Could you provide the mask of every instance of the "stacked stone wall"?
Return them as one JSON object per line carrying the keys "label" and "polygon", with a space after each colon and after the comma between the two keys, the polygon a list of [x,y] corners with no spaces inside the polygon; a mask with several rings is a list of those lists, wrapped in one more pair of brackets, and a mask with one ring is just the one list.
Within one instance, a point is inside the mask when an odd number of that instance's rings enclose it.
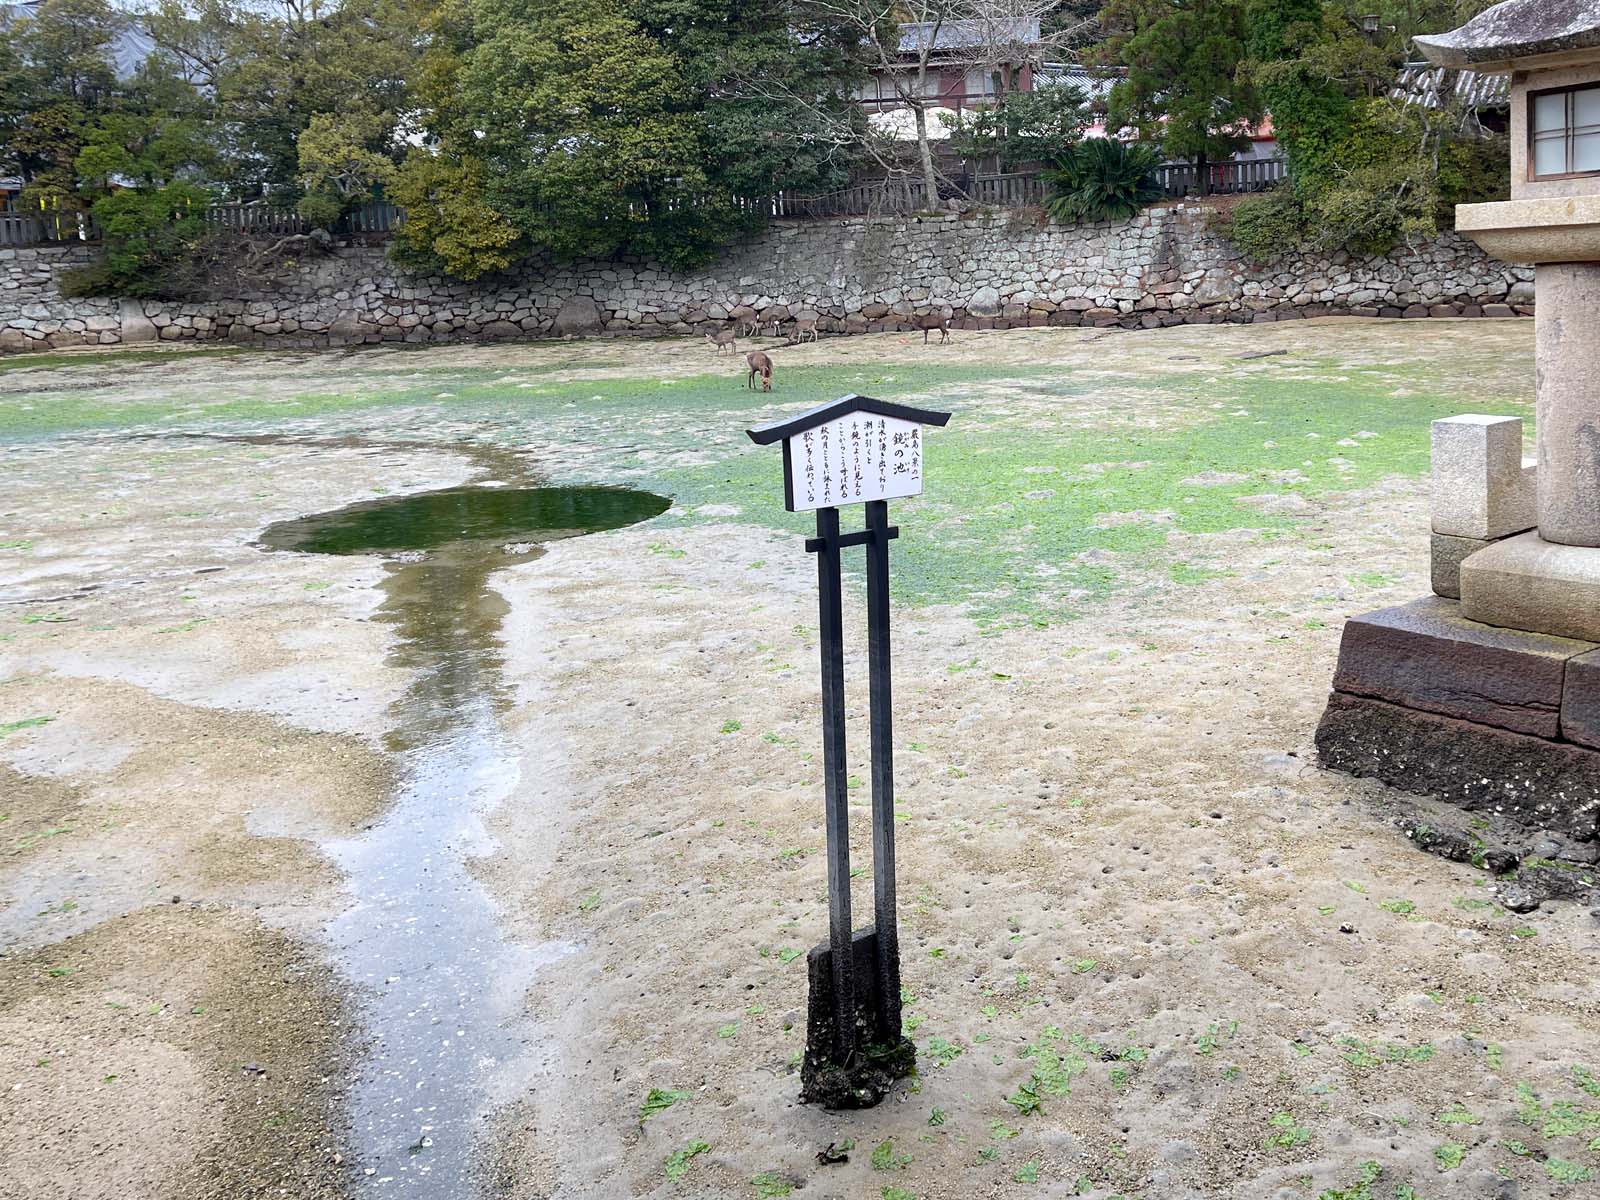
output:
{"label": "stacked stone wall", "polygon": [[1207,209],[1181,205],[1150,210],[1129,221],[1062,227],[1029,213],[839,220],[775,224],[698,271],[676,272],[633,258],[560,264],[534,257],[510,272],[471,283],[404,273],[376,246],[339,247],[287,270],[270,286],[199,301],[174,302],[62,297],[56,283],[62,272],[93,260],[86,245],[0,250],[0,350],[185,340],[314,345],[388,341],[468,340],[601,333],[685,334],[745,319],[784,323],[815,318],[824,334],[915,328],[929,314],[948,316],[956,328],[1068,325],[1151,327],[1181,323],[1280,320],[1338,313],[1369,316],[1505,316],[1532,313],[1532,270],[1496,262],[1453,232],[1382,256],[1296,255],[1266,266],[1250,266],[1211,226]]}

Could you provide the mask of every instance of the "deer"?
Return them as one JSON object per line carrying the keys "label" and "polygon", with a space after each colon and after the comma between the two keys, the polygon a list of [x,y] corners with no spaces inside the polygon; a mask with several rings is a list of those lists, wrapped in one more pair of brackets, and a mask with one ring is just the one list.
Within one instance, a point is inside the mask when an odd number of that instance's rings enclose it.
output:
{"label": "deer", "polygon": [[774,365],[770,357],[762,351],[751,351],[746,356],[748,366],[747,387],[754,391],[757,375],[761,378],[763,392],[770,392],[772,388],[772,380]]}
{"label": "deer", "polygon": [[950,317],[942,314],[929,313],[918,317],[917,322],[924,332],[924,344],[928,344],[930,333],[936,329],[941,333],[941,344],[948,343],[950,335],[949,331]]}
{"label": "deer", "polygon": [[761,320],[754,310],[747,307],[741,307],[733,310],[730,315],[740,336],[748,338],[757,337],[762,327]]}
{"label": "deer", "polygon": [[727,348],[729,353],[736,353],[736,330],[730,327],[717,330],[715,333],[709,333],[705,334],[706,339],[716,350],[719,355],[723,352],[723,347]]}
{"label": "deer", "polygon": [[790,345],[797,345],[807,340],[807,335],[812,342],[818,341],[818,317],[797,318],[792,332],[790,336]]}

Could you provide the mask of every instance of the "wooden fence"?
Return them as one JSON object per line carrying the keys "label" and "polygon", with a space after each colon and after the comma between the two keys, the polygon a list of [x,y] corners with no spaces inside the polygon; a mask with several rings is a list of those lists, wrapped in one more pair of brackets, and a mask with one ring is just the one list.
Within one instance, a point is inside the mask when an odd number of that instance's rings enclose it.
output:
{"label": "wooden fence", "polygon": [[[1286,164],[1282,158],[1250,160],[1234,160],[1206,164],[1207,194],[1234,194],[1258,192],[1287,177]],[[1163,190],[1168,196],[1183,197],[1201,194],[1199,167],[1194,163],[1166,163],[1159,168],[1157,174]]]}
{"label": "wooden fence", "polygon": [[[862,182],[825,195],[797,195],[781,192],[769,198],[738,199],[738,206],[774,219],[807,219],[904,214],[935,209],[947,200],[960,199],[993,208],[1022,208],[1042,204],[1046,190],[1041,175],[1035,171],[963,177],[941,187],[931,202],[921,179],[908,177]],[[100,241],[100,230],[88,212],[63,211],[37,215],[0,212],[0,247]],[[216,228],[243,236],[279,237],[309,232],[310,226],[293,210],[258,204],[218,204],[207,208],[206,220]],[[1259,191],[1286,177],[1285,164],[1280,158],[1207,164],[1206,172],[1209,194],[1235,194]],[[393,204],[371,203],[341,217],[332,231],[336,236],[379,240],[387,238],[404,222],[404,212]],[[1173,198],[1200,195],[1200,170],[1192,163],[1166,163],[1157,170],[1163,192]]]}
{"label": "wooden fence", "polygon": [[[87,211],[64,210],[42,214],[0,213],[0,247],[75,242],[99,242],[102,231]],[[277,237],[308,233],[311,227],[295,210],[259,204],[221,204],[207,207],[206,221],[216,229],[244,236]],[[337,222],[332,232],[339,236],[387,237],[403,222],[403,211],[390,203],[373,203],[348,213]]]}
{"label": "wooden fence", "polygon": [[98,241],[99,231],[87,213],[70,210],[35,216],[13,213],[0,213],[0,247],[32,245],[73,241]]}

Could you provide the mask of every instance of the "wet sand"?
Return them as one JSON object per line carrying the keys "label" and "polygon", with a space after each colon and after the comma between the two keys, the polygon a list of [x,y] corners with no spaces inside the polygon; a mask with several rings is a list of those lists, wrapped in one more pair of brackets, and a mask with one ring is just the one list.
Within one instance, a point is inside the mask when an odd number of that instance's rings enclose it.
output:
{"label": "wet sand", "polygon": [[[515,767],[481,845],[441,847],[485,888],[508,946],[572,948],[532,976],[473,1156],[489,1194],[522,1197],[823,1195],[1307,1196],[1356,1183],[1367,1161],[1423,1195],[1497,1195],[1503,1172],[1528,1196],[1579,1194],[1600,1161],[1582,1066],[1597,1070],[1599,926],[1576,904],[1515,918],[1492,905],[1483,873],[1415,853],[1388,821],[1397,799],[1376,786],[1318,771],[1310,745],[1345,616],[1426,593],[1426,484],[1410,475],[1294,505],[1301,537],[1279,542],[1242,531],[1171,535],[1233,571],[1188,587],[1128,587],[1045,629],[986,629],[955,603],[897,610],[895,680],[903,969],[923,1073],[878,1110],[834,1115],[797,1105],[806,949],[825,933],[812,565],[796,536],[737,509],[565,541],[491,574],[505,693],[489,755]],[[233,418],[226,431],[349,436],[343,445],[131,439],[113,430],[12,446],[0,540],[32,543],[3,561],[0,726],[49,716],[0,738],[0,945],[0,1122],[20,1151],[0,1195],[51,1196],[68,1162],[76,1196],[360,1195],[372,1182],[349,1156],[348,1094],[374,1044],[327,932],[352,906],[334,847],[393,815],[402,764],[389,737],[420,668],[393,653],[403,633],[381,615],[387,569],[375,559],[266,555],[252,544],[271,522],[385,495],[453,485],[484,472],[457,444],[472,428],[444,397],[411,405],[384,442],[377,417]],[[207,404],[276,387],[368,389],[407,373],[503,367],[508,378],[687,376],[710,369],[702,345],[589,344],[216,359],[118,379],[113,359],[51,381],[71,394],[166,398],[202,428]],[[1314,323],[1299,328],[1118,334],[1119,361],[1157,378],[1175,356],[1228,365],[1252,347],[1305,348],[1355,364],[1397,355],[1425,376],[1431,358],[1474,349],[1531,378],[1531,327],[1522,322]],[[1016,331],[956,340],[944,361],[1096,371],[1109,345],[1079,331]],[[1024,419],[1168,429],[1194,418],[1178,396],[1157,388],[1102,406],[1074,401]],[[783,364],[906,360],[910,341],[888,334],[780,352]],[[850,645],[851,773],[865,779],[864,636]],[[903,517],[895,569],[913,568],[927,530]],[[1042,1066],[1047,1085],[1039,1112],[1007,1102]],[[605,459],[607,432],[568,454],[568,471]],[[1017,404],[977,385],[967,404],[979,416]],[[856,863],[866,864],[865,789],[855,792]],[[641,1123],[650,1088],[689,1094]],[[47,393],[11,371],[2,385],[31,404]],[[850,1141],[849,1162],[823,1166],[817,1152]],[[856,585],[847,585],[847,628],[862,629]],[[752,404],[730,384],[730,420]]]}

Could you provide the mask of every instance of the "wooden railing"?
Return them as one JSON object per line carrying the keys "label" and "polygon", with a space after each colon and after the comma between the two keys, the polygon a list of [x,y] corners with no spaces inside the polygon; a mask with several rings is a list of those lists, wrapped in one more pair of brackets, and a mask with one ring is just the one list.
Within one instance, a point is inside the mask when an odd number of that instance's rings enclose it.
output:
{"label": "wooden railing", "polygon": [[[1206,164],[1208,186],[1204,191],[1208,194],[1235,194],[1261,191],[1287,177],[1286,164],[1282,159],[1233,160]],[[1196,163],[1166,163],[1158,169],[1158,178],[1165,193],[1175,198],[1202,194],[1200,171]]]}
{"label": "wooden railing", "polygon": [[[985,207],[1016,209],[1042,204],[1047,190],[1038,171],[975,175],[942,182],[931,201],[919,176],[860,182],[830,193],[806,196],[783,192],[764,198],[736,198],[736,204],[744,210],[778,220],[909,214],[937,209],[948,200],[965,200]],[[100,230],[89,213],[69,210],[35,215],[0,213],[0,247],[100,241]],[[310,232],[311,227],[295,210],[264,205],[231,203],[209,206],[205,219],[216,228],[243,236],[279,237]],[[1208,163],[1206,194],[1233,194],[1259,191],[1287,177],[1281,158]],[[332,228],[336,237],[387,239],[404,221],[404,211],[391,204],[376,201],[344,215]],[[1164,194],[1176,198],[1202,195],[1200,172],[1194,163],[1166,163],[1156,172]],[[675,204],[693,203],[681,198]]]}
{"label": "wooden railing", "polygon": [[87,213],[76,210],[66,210],[36,215],[13,213],[0,213],[0,246],[21,246],[73,241],[97,241],[100,233]]}
{"label": "wooden railing", "polygon": [[[0,247],[74,242],[99,242],[102,233],[90,213],[79,210],[64,210],[40,214],[0,213]],[[286,236],[310,232],[311,226],[295,210],[260,204],[231,203],[208,206],[205,215],[207,222],[217,229],[245,236]],[[341,236],[389,236],[403,221],[403,211],[391,204],[376,202],[347,213],[335,223],[332,233]]]}

